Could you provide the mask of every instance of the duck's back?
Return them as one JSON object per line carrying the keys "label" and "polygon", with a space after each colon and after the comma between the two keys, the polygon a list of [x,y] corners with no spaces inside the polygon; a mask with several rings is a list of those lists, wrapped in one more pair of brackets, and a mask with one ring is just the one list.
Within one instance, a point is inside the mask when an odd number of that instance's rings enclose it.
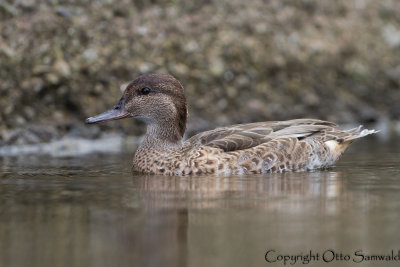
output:
{"label": "duck's back", "polygon": [[335,124],[330,122],[310,119],[299,119],[297,120],[243,124],[220,128],[199,134],[186,141],[186,146],[193,147],[193,151],[187,155],[189,159],[182,174],[192,173],[199,174],[207,173],[228,174],[262,173],[292,171],[299,171],[327,167],[335,163],[343,152],[354,140],[375,132],[374,130],[363,130],[359,127],[349,130],[338,129]]}

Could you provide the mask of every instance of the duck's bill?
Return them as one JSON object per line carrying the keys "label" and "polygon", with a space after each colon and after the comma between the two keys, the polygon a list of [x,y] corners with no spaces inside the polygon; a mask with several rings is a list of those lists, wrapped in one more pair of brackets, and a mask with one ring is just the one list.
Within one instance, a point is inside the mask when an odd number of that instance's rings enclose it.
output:
{"label": "duck's bill", "polygon": [[86,119],[86,123],[89,124],[104,122],[112,120],[116,120],[124,118],[131,117],[131,114],[123,108],[118,108],[116,107],[110,110],[100,114]]}

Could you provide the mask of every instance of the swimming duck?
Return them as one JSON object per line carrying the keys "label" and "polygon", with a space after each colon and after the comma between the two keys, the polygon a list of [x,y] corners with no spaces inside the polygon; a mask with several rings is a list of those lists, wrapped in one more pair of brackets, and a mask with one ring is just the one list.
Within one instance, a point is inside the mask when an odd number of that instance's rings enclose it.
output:
{"label": "swimming duck", "polygon": [[164,74],[147,74],[139,77],[128,84],[118,104],[110,110],[96,116],[88,118],[85,122],[90,124],[131,117],[144,121],[147,126],[146,134],[134,156],[133,163],[133,170],[145,173],[171,175],[227,174],[252,174],[291,171],[301,171],[327,167],[335,163],[348,146],[357,139],[378,132],[374,130],[361,130],[361,126],[348,130],[338,129],[334,123],[326,121],[313,119],[299,119],[284,121],[273,121],[234,125],[200,133],[184,141],[183,137],[186,129],[187,113],[187,105],[183,87],[177,79],[170,75]]}

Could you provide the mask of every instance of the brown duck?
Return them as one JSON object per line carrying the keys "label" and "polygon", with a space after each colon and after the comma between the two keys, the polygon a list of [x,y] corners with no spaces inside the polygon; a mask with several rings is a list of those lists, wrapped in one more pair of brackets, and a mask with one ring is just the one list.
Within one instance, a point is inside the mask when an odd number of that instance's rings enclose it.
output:
{"label": "brown duck", "polygon": [[139,77],[128,84],[118,104],[112,109],[96,116],[87,119],[86,123],[95,123],[131,117],[144,121],[147,125],[147,132],[133,159],[133,170],[146,173],[172,175],[231,174],[267,173],[289,171],[301,171],[327,167],[335,163],[348,146],[357,139],[376,132],[375,130],[361,130],[361,126],[350,130],[338,129],[334,123],[326,121],[311,119],[298,119],[286,121],[275,121],[244,124],[223,127],[197,134],[183,142],[183,137],[186,129],[187,111],[187,105],[183,87],[174,77],[164,74],[147,74]]}

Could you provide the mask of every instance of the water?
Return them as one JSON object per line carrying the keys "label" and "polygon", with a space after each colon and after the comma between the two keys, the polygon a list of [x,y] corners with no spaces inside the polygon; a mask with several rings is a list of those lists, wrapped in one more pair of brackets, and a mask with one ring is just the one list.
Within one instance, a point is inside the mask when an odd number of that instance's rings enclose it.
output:
{"label": "water", "polygon": [[[334,168],[322,171],[265,175],[219,177],[213,176],[191,177],[172,177],[133,175],[130,170],[131,154],[95,155],[75,157],[27,156],[0,158],[0,266],[167,266],[284,266],[282,262],[272,264],[265,261],[264,257],[267,250],[276,250],[269,254],[271,261],[280,254],[297,255],[311,252],[322,254],[329,249],[345,257],[349,254],[350,260],[340,259],[325,264],[322,258],[307,265],[316,266],[398,266],[400,261],[379,262],[375,261],[353,262],[354,252],[360,249],[369,254],[390,254],[392,249],[396,254],[400,247],[400,144],[396,141],[381,143],[372,138],[367,138],[355,144]],[[331,256],[329,250],[325,260],[330,260]],[[304,266],[298,262],[294,266]]]}

